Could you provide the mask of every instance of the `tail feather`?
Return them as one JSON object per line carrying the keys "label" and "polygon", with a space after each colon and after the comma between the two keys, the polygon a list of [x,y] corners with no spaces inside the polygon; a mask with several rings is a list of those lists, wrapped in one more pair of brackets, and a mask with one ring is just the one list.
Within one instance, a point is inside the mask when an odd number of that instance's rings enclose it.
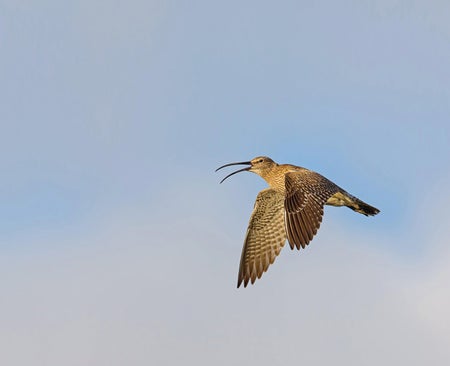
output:
{"label": "tail feather", "polygon": [[377,214],[381,211],[380,210],[370,205],[355,197],[353,197],[352,203],[346,206],[357,212],[363,214],[367,216],[372,216]]}

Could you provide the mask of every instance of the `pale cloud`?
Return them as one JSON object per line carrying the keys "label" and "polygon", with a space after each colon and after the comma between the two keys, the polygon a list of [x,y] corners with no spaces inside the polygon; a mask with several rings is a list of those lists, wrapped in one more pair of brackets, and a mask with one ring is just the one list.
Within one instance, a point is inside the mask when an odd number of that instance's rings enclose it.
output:
{"label": "pale cloud", "polygon": [[[40,251],[13,252],[1,262],[1,283],[2,291],[0,341],[5,347],[0,356],[1,363],[11,365],[68,365],[179,364],[196,365],[257,363],[263,365],[278,363],[293,364],[304,362],[320,365],[336,364],[369,365],[403,363],[444,365],[450,354],[447,346],[450,342],[448,306],[450,302],[448,290],[450,254],[443,244],[446,236],[432,236],[422,257],[403,257],[379,243],[387,240],[390,246],[407,245],[402,238],[389,239],[382,233],[369,235],[361,228],[354,232],[348,223],[335,221],[337,209],[330,208],[320,232],[308,249],[299,253],[286,247],[275,263],[256,285],[240,290],[234,288],[243,232],[225,222],[234,213],[226,211],[208,213],[205,209],[212,190],[201,184],[197,189],[205,194],[187,216],[174,214],[171,207],[150,212],[142,207],[121,208],[80,233],[48,235],[40,240],[28,238],[14,244],[27,245]],[[421,231],[447,223],[449,217],[444,210],[438,220],[422,221]],[[377,226],[377,218],[360,218],[366,227]],[[236,220],[247,216],[247,212],[241,212]],[[178,192],[176,196],[185,197],[187,192]]]}

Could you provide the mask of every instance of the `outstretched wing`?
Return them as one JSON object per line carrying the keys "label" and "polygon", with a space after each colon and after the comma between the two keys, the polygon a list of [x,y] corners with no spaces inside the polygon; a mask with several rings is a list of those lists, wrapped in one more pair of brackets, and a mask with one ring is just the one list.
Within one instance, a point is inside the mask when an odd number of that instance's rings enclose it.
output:
{"label": "outstretched wing", "polygon": [[243,281],[245,288],[249,281],[253,284],[258,277],[259,279],[262,275],[274,261],[276,257],[280,252],[286,240],[286,234],[284,222],[284,196],[278,192],[272,189],[265,189],[258,194],[252,214],[249,223],[240,262],[237,287],[239,287]]}
{"label": "outstretched wing", "polygon": [[285,181],[286,195],[284,204],[285,210],[285,221],[287,236],[291,248],[297,247],[297,249],[304,248],[313,238],[320,226],[323,214],[323,208],[326,202],[332,195],[341,190],[339,187],[321,175],[305,169],[300,171],[285,173]]}

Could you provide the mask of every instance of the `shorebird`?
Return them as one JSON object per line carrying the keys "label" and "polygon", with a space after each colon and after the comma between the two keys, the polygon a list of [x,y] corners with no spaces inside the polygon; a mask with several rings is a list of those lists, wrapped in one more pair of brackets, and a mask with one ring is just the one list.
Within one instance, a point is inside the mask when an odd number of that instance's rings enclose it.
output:
{"label": "shorebird", "polygon": [[268,183],[269,187],[259,192],[250,219],[242,251],[239,269],[237,287],[244,283],[245,288],[249,282],[253,284],[268,268],[279,254],[287,239],[292,249],[305,248],[313,238],[320,226],[324,210],[324,205],[345,206],[363,215],[372,216],[380,213],[378,209],[367,204],[344,190],[320,174],[302,167],[288,164],[278,164],[268,157],[260,156],[246,162],[229,163],[219,167],[216,171],[229,166],[238,165],[250,165],[226,176],[220,183],[236,173],[247,171],[255,173],[261,177]]}

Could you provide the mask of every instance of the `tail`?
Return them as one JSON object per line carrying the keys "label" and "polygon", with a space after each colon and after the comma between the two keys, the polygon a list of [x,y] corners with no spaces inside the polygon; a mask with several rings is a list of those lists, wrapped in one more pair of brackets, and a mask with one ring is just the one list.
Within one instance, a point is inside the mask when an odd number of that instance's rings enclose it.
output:
{"label": "tail", "polygon": [[357,198],[352,196],[352,199],[350,203],[345,205],[356,212],[357,212],[367,216],[372,216],[377,214],[381,211],[380,210],[368,204]]}

